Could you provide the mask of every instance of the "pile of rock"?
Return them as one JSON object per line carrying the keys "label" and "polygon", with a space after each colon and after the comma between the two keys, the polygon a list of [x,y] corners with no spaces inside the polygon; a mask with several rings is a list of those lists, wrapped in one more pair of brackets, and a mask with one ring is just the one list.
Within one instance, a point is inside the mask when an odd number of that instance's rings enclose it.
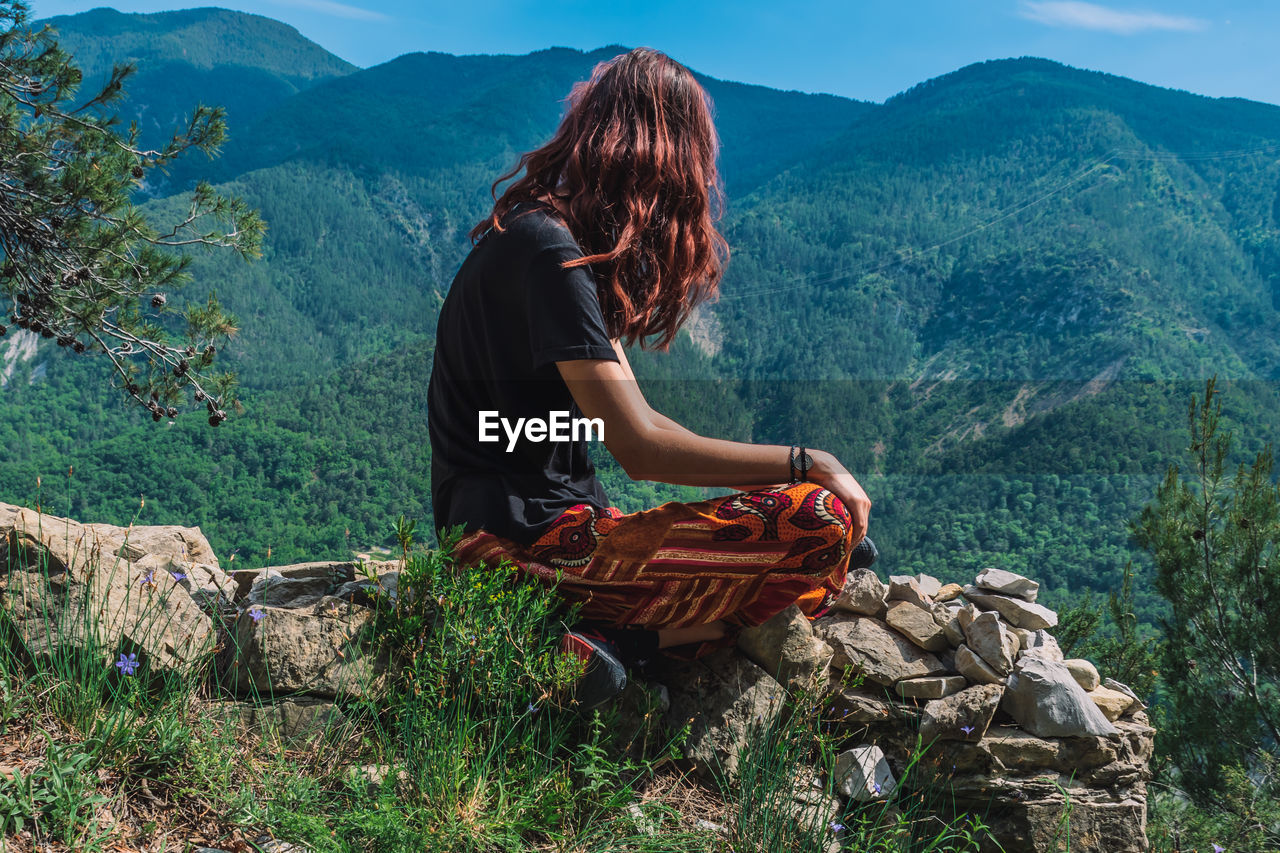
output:
{"label": "pile of rock", "polygon": [[750,720],[769,720],[781,712],[779,698],[800,688],[826,695],[830,724],[839,728],[853,747],[840,756],[835,787],[847,799],[863,801],[889,797],[922,744],[927,749],[915,777],[945,793],[949,809],[986,816],[992,839],[1006,850],[1055,850],[1069,798],[1071,850],[1119,852],[1145,850],[1145,787],[1153,735],[1137,696],[1121,682],[1102,680],[1090,661],[1066,660],[1049,630],[1057,625],[1057,614],[1037,602],[1039,584],[1009,571],[985,569],[967,587],[923,575],[891,577],[887,585],[870,569],[853,572],[831,613],[811,623],[793,606],[763,625],[743,632],[737,645],[749,661],[728,654],[679,668],[668,681],[675,714],[694,717],[688,752],[705,766],[736,773],[736,754],[747,744],[737,737]]}
{"label": "pile of rock", "polygon": [[[1021,728],[1035,735],[1061,737],[1114,735],[1114,720],[1143,710],[1142,704],[1129,688],[1110,679],[1105,686],[1088,660],[1066,660],[1049,630],[1057,625],[1057,614],[1037,602],[1039,583],[1011,572],[993,568],[980,571],[972,585],[945,584],[927,575],[891,577],[887,586],[870,570],[855,571],[835,605],[836,613],[814,623],[815,635],[833,648],[833,666],[905,698],[926,700],[921,734],[927,739],[980,740],[990,725],[997,702]],[[964,699],[949,699],[974,686],[999,686],[997,690],[976,691]],[[957,706],[971,706],[967,714],[957,715]],[[977,694],[987,698],[975,703]]]}

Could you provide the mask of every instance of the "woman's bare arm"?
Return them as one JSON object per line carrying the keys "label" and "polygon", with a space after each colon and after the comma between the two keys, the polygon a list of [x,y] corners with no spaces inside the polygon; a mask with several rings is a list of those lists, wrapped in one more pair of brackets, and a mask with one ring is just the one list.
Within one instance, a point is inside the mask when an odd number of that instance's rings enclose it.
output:
{"label": "woman's bare arm", "polygon": [[[790,446],[750,444],[700,436],[653,410],[643,396],[622,354],[618,362],[590,359],[557,362],[557,366],[576,403],[586,417],[602,419],[606,446],[631,478],[684,485],[750,488],[757,484],[787,482],[790,478]],[[812,449],[813,466],[808,477],[840,497],[852,515],[855,543],[866,533],[871,502],[856,480],[831,453]]]}

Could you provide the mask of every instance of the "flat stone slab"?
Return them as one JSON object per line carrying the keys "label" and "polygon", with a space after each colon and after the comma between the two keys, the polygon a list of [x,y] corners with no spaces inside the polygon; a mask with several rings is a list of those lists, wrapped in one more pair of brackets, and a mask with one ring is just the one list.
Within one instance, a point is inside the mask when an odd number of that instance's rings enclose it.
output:
{"label": "flat stone slab", "polygon": [[943,629],[934,618],[932,613],[908,601],[892,601],[888,607],[885,619],[888,625],[896,630],[916,645],[928,651],[941,651],[949,646]]}
{"label": "flat stone slab", "polygon": [[1057,614],[1044,606],[1017,598],[991,593],[974,586],[964,588],[964,597],[985,611],[995,610],[1013,626],[1033,630],[1045,629],[1055,627],[1058,622]]}
{"label": "flat stone slab", "polygon": [[834,649],[832,665],[840,669],[853,669],[864,674],[870,680],[883,685],[891,685],[904,679],[947,674],[944,667],[937,657],[922,649],[874,618],[839,614],[818,619],[814,624],[815,633]]}
{"label": "flat stone slab", "polygon": [[975,579],[975,585],[983,589],[997,593],[1021,598],[1030,602],[1035,602],[1038,595],[1039,583],[1023,576],[1012,572],[995,568],[986,568],[979,573]]}
{"label": "flat stone slab", "polygon": [[918,573],[915,577],[918,587],[923,594],[936,601],[935,595],[941,590],[942,584],[938,579],[923,573]]}
{"label": "flat stone slab", "polygon": [[898,682],[894,687],[899,696],[906,698],[933,699],[938,699],[958,692],[966,687],[967,681],[962,675],[909,679]]}

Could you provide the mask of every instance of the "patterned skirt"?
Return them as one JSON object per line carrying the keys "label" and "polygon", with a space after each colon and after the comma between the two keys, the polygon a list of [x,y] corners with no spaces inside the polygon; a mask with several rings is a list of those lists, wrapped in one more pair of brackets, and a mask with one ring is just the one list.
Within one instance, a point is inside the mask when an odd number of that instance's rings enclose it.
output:
{"label": "patterned skirt", "polygon": [[732,628],[758,625],[795,602],[809,616],[821,610],[844,586],[851,544],[850,516],[838,497],[813,483],[800,483],[688,503],[671,502],[646,511],[625,515],[612,508],[601,511],[584,504],[567,509],[533,545],[522,545],[480,530],[457,543],[453,556],[465,567],[508,560],[524,573],[556,587],[559,596],[580,606],[580,617],[624,627],[681,628],[722,620]]}

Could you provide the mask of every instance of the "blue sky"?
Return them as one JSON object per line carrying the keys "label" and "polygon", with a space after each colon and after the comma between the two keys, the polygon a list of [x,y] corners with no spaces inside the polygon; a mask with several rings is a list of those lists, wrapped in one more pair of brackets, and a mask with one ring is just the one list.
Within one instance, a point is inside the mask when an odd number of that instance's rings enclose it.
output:
{"label": "blue sky", "polygon": [[[367,67],[414,50],[435,50],[453,53],[524,53],[553,45],[590,49],[610,44],[659,47],[692,68],[718,78],[879,101],[918,82],[983,59],[1031,55],[1213,96],[1234,96],[1280,104],[1280,3],[1273,0],[1198,2],[1163,0],[1146,4],[1068,0],[855,0],[785,3],[780,0],[655,0],[645,3],[597,0],[228,0],[215,4],[265,15],[287,22],[331,51],[356,64]],[[30,0],[36,17],[81,12],[104,3],[67,0]],[[152,12],[192,5],[178,0],[121,0],[113,5],[122,11]]]}

